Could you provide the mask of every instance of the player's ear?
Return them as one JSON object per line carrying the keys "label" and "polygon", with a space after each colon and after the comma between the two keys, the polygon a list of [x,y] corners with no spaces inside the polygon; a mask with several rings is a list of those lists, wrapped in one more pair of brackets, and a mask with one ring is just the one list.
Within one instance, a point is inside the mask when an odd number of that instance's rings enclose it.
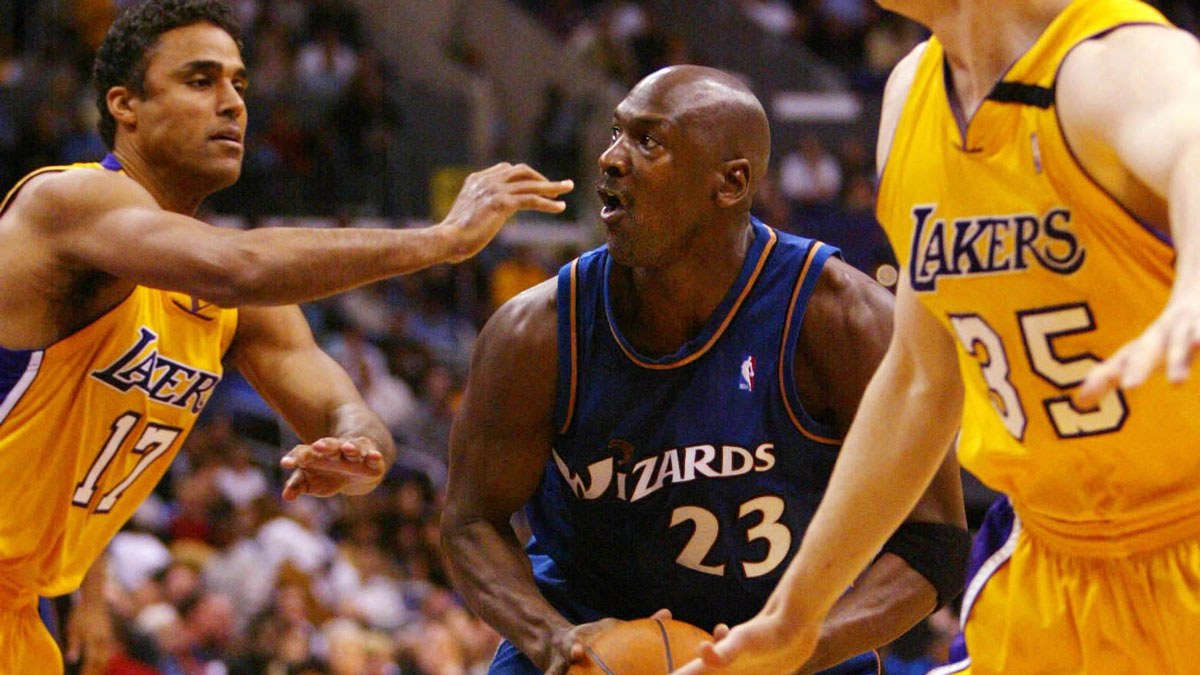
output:
{"label": "player's ear", "polygon": [[106,102],[108,110],[114,118],[118,125],[136,126],[137,116],[134,101],[137,97],[128,87],[119,85],[110,88],[106,94]]}
{"label": "player's ear", "polygon": [[744,157],[722,162],[722,179],[717,191],[716,197],[718,205],[723,208],[735,206],[750,197],[751,177],[751,166],[749,160]]}

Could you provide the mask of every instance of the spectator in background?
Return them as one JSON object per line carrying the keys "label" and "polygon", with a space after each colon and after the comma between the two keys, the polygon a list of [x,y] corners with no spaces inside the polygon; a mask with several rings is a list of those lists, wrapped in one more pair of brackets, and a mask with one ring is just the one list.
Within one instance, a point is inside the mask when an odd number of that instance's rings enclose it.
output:
{"label": "spectator in background", "polygon": [[344,41],[336,25],[319,22],[315,27],[313,39],[299,47],[296,60],[297,80],[302,92],[314,98],[318,103],[329,104],[345,91],[358,67],[358,56],[354,48]]}
{"label": "spectator in background", "polygon": [[827,150],[818,138],[810,134],[805,134],[799,140],[795,148],[782,157],[779,164],[779,183],[782,193],[795,207],[810,208],[817,206],[827,206],[835,202],[842,188],[842,174],[840,164],[837,158]]}
{"label": "spectator in background", "polygon": [[376,412],[393,435],[402,434],[407,426],[413,422],[418,410],[418,402],[414,394],[405,382],[391,373],[388,369],[386,356],[382,350],[366,338],[356,324],[343,318],[335,311],[326,316],[326,326],[330,333],[324,344],[329,355],[343,366],[371,409]]}
{"label": "spectator in background", "polygon": [[[251,462],[250,453],[244,443],[235,441],[228,449],[223,462],[214,469],[213,482],[219,493],[237,509],[245,509],[253,501],[269,494],[270,487],[265,472]],[[222,523],[222,527],[228,527],[229,523]]]}

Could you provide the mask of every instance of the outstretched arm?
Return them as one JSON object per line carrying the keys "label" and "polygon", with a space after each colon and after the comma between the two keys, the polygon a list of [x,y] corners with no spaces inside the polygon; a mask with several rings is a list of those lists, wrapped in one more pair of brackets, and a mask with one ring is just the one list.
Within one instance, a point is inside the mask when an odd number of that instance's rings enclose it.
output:
{"label": "outstretched arm", "polygon": [[324,497],[339,493],[354,495],[368,492],[378,485],[395,456],[393,439],[376,414],[369,409],[345,371],[315,343],[310,328],[297,306],[246,308],[239,310],[238,328],[231,350],[232,362],[269,404],[283,416],[304,442],[291,450],[280,462],[285,468],[294,470],[283,488],[283,497],[290,500],[304,494]]}
{"label": "outstretched arm", "polygon": [[[969,544],[957,460],[948,452],[939,471],[903,527],[891,536],[883,552],[855,582],[853,588],[841,596],[822,625],[817,647],[801,672],[815,672],[890,642],[932,611],[940,599],[943,604],[960,592]],[[829,410],[830,423],[843,435],[849,430],[869,382],[884,357],[892,335],[894,299],[889,292],[839,259],[830,259],[806,310],[798,347],[805,358],[796,364],[798,383],[804,370],[812,373],[810,380],[821,383],[810,396]]]}
{"label": "outstretched arm", "polygon": [[146,190],[125,176],[105,171],[70,171],[33,179],[27,189],[32,195],[22,204],[23,220],[33,224],[65,265],[102,272],[143,285],[186,293],[223,306],[290,304],[326,296],[363,284],[445,262],[460,262],[481,250],[518,209],[558,213],[565,207],[553,198],[571,189],[571,181],[549,181],[526,165],[500,164],[469,176],[445,221],[424,229],[346,229],[266,228],[244,231],[216,228],[191,218],[162,210]]}
{"label": "outstretched arm", "polygon": [[941,466],[960,423],[963,393],[956,351],[951,336],[915,296],[906,276],[902,276],[896,303],[894,333],[882,363],[870,381],[844,443],[824,497],[789,568],[757,617],[732,629],[705,658],[707,665],[695,661],[679,672],[689,675],[719,672],[745,674],[790,672],[813,655],[826,616],[912,510]]}
{"label": "outstretched arm", "polygon": [[1138,337],[1093,369],[1079,389],[1077,400],[1083,406],[1093,405],[1112,389],[1136,387],[1161,367],[1173,383],[1188,379],[1192,361],[1200,348],[1200,190],[1200,63],[1200,42],[1184,31],[1156,26],[1129,26],[1116,31],[1106,37],[1081,44],[1064,60],[1058,83],[1058,107],[1064,130],[1074,149],[1107,170],[1119,172],[1123,180],[1140,183],[1166,202],[1170,232],[1175,248],[1175,276],[1168,302],[1159,317]]}

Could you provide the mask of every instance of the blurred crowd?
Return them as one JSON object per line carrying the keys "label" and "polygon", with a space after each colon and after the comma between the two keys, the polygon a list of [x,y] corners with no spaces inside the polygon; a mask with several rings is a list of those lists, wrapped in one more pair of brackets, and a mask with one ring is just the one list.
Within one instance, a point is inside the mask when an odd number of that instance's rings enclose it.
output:
{"label": "blurred crowd", "polygon": [[[483,672],[500,638],[453,593],[442,562],[438,531],[450,422],[463,389],[472,345],[487,316],[508,298],[553,275],[558,266],[579,253],[579,246],[493,245],[473,260],[369,286],[303,308],[321,344],[343,366],[394,434],[401,452],[388,480],[369,496],[282,503],[278,457],[297,440],[237,373],[229,372],[198,426],[156,492],[109,548],[108,674],[227,675],[262,673],[273,675],[454,675]],[[238,187],[210,199],[209,210],[254,219],[267,214],[396,214],[378,178],[394,167],[390,154],[407,144],[401,70],[380,58],[363,31],[364,19],[349,0],[232,0],[246,29],[246,61],[252,74],[251,119],[243,178]],[[0,36],[0,190],[38,166],[100,159],[106,150],[94,130],[97,113],[88,82],[92,54],[116,11],[132,0],[17,0]],[[874,218],[874,141],[868,132],[805,133],[790,147],[776,147],[770,175],[756,197],[755,214],[771,225],[840,245],[849,261],[890,287],[895,281],[894,258]],[[764,32],[793,42],[842,70],[853,87],[877,95],[888,70],[924,34],[920,28],[861,0],[737,0],[736,7]],[[622,91],[658,67],[692,60],[687,37],[660,19],[655,2],[628,0],[513,0]],[[585,111],[561,89],[547,88],[531,160],[548,173],[590,184],[583,142]],[[885,650],[889,673],[922,673],[942,659],[957,622],[948,607]],[[1178,24],[1196,30],[1198,15],[1188,0],[1164,0],[1158,3]],[[574,207],[569,217],[588,221],[593,217]],[[468,65],[480,56],[465,52],[459,56]]]}

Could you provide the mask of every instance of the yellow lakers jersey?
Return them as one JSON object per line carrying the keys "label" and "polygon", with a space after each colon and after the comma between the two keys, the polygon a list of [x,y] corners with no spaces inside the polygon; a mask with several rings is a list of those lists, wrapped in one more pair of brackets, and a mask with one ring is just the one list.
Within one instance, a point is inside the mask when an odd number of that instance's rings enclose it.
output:
{"label": "yellow lakers jersey", "polygon": [[[75,590],[87,569],[163,475],[222,376],[222,357],[234,339],[237,310],[222,309],[181,294],[137,286],[124,300],[84,328],[40,350],[10,350],[0,347],[0,480],[7,486],[0,500],[0,599],[33,593],[50,596]],[[97,164],[51,168],[55,170],[104,170]]]}
{"label": "yellow lakers jersey", "polygon": [[1173,277],[1173,250],[1168,239],[1138,222],[1082,170],[1063,138],[1055,111],[1055,79],[1059,66],[1074,45],[1128,23],[1167,24],[1155,10],[1137,0],[1075,0],[1049,26],[1035,44],[1012,66],[961,134],[950,107],[944,51],[935,37],[927,45],[899,121],[881,181],[878,215],[919,298],[956,338],[966,391],[961,462],[989,485],[1010,495],[1029,529],[1107,544],[1117,538],[1137,550],[1139,537],[1166,541],[1181,528],[1199,531],[1200,504],[1200,381],[1176,388],[1159,376],[1138,389],[1112,392],[1094,411],[1077,408],[1070,398],[1091,367],[1149,326],[1165,305]]}

